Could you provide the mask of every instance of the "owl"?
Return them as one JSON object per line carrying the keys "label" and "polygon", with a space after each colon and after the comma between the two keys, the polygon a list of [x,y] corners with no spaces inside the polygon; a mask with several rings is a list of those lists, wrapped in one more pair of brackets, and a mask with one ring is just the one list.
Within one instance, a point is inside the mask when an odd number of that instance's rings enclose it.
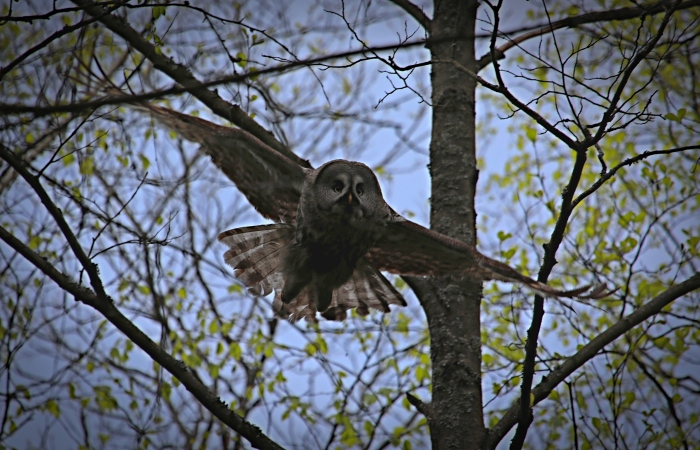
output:
{"label": "owl", "polygon": [[303,319],[314,321],[317,313],[330,320],[343,320],[353,307],[362,316],[371,308],[388,313],[390,305],[406,305],[404,299],[380,271],[409,276],[459,276],[479,280],[497,280],[520,284],[544,296],[588,299],[605,297],[615,291],[606,292],[605,284],[562,291],[527,277],[508,265],[483,255],[473,246],[426,228],[399,215],[384,201],[378,181],[371,169],[364,164],[342,160],[331,161],[316,169],[270,137],[265,137],[267,144],[244,130],[216,125],[208,121],[147,103],[140,103],[135,107],[148,111],[159,121],[184,138],[200,144],[200,148],[233,182],[262,216],[279,223],[223,231],[218,239],[229,247],[224,256],[225,261],[234,268],[234,273],[255,295],[268,295],[274,291],[273,307],[276,312],[292,321]]}
{"label": "owl", "polygon": [[222,232],[218,239],[230,247],[225,256],[226,262],[235,268],[236,276],[247,285],[255,287],[254,293],[276,293],[273,305],[275,311],[295,321],[303,317],[313,320],[317,311],[326,319],[343,320],[348,309],[355,308],[360,315],[366,315],[371,307],[388,313],[390,304],[405,305],[404,299],[386,278],[363,257],[385,233],[393,212],[384,201],[378,181],[371,169],[362,163],[338,160],[326,163],[317,170],[308,170],[301,191],[295,224],[278,224],[243,228]]}

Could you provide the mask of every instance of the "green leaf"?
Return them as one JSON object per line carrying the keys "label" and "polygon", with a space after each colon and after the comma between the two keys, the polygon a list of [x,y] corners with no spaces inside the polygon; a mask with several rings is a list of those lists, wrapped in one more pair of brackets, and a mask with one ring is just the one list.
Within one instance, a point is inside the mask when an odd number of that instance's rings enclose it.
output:
{"label": "green leaf", "polygon": [[514,247],[506,251],[502,251],[501,254],[502,255],[504,259],[508,260],[514,256],[518,248]]}
{"label": "green leaf", "polygon": [[49,399],[44,406],[45,410],[52,414],[57,420],[60,416],[60,411],[58,403],[54,400],[53,399]]}
{"label": "green leaf", "polygon": [[153,19],[157,19],[161,16],[165,14],[165,6],[157,6],[152,9],[152,15]]}
{"label": "green leaf", "polygon": [[236,59],[239,60],[235,63],[241,67],[245,67],[247,64],[247,56],[245,53],[241,52],[240,52],[236,54]]}
{"label": "green leaf", "polygon": [[85,175],[92,175],[94,172],[94,159],[91,157],[87,157],[80,163],[79,170],[80,174]]}
{"label": "green leaf", "polygon": [[123,291],[128,288],[131,284],[127,279],[121,279],[118,285],[117,290],[119,292]]}
{"label": "green leaf", "polygon": [[229,355],[235,359],[236,360],[240,360],[242,355],[242,353],[241,348],[239,344],[235,342],[232,342],[229,347]]}
{"label": "green leaf", "polygon": [[167,382],[163,381],[162,383],[161,390],[163,398],[167,401],[169,401],[172,390],[172,389],[171,385]]}
{"label": "green leaf", "polygon": [[537,138],[537,133],[536,129],[532,128],[527,128],[526,131],[526,136],[530,141],[535,142]]}
{"label": "green leaf", "polygon": [[365,420],[363,424],[363,427],[366,435],[372,435],[372,434],[374,431],[375,426],[374,425],[371,421],[367,420]]}
{"label": "green leaf", "polygon": [[27,400],[31,399],[31,393],[28,388],[24,387],[26,386],[18,385],[17,388],[17,392],[22,392],[23,398]]}
{"label": "green leaf", "polygon": [[30,238],[29,244],[29,248],[32,250],[36,250],[39,246],[41,242],[41,238],[37,236],[34,236]]}
{"label": "green leaf", "polygon": [[69,153],[61,159],[62,162],[64,166],[68,166],[74,162],[75,162],[75,157],[74,153]]}
{"label": "green leaf", "polygon": [[356,445],[359,441],[357,434],[352,424],[348,418],[344,417],[345,420],[343,422],[344,428],[341,434],[341,443],[348,447]]}
{"label": "green leaf", "polygon": [[497,235],[498,239],[502,242],[512,237],[512,234],[510,233],[506,233],[502,231],[498,231]]}
{"label": "green leaf", "polygon": [[150,160],[145,156],[141,154],[138,155],[141,163],[144,170],[148,170],[148,169],[150,166]]}
{"label": "green leaf", "polygon": [[416,378],[418,382],[418,383],[422,383],[425,380],[429,378],[429,376],[427,370],[422,366],[418,366],[416,369]]}

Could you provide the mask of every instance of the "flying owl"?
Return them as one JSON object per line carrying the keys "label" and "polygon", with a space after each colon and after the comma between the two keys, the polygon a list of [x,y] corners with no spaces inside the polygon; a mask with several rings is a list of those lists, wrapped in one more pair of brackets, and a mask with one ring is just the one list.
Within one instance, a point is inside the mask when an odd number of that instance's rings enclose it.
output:
{"label": "flying owl", "polygon": [[433,276],[456,275],[479,280],[497,280],[518,283],[548,297],[600,298],[610,294],[603,285],[561,291],[531,279],[505,264],[483,255],[473,246],[426,228],[399,215],[384,202],[378,181],[371,169],[364,164],[342,160],[331,161],[317,169],[285,148],[273,148],[245,131],[216,125],[211,122],[147,103],[139,103],[137,107],[148,110],[161,122],[186,139],[198,143],[262,215],[279,223],[223,231],[218,239],[229,247],[224,260],[235,269],[234,273],[253,293],[265,295],[275,292],[273,307],[277,313],[293,321],[301,319],[314,320],[318,311],[328,320],[344,320],[353,307],[362,316],[371,308],[388,313],[390,305],[406,305],[405,301],[380,271],[412,276]]}
{"label": "flying owl", "polygon": [[355,308],[363,316],[372,308],[389,313],[389,304],[405,305],[405,301],[386,278],[363,257],[386,232],[387,226],[396,216],[383,199],[378,180],[372,171],[364,164],[342,160],[327,162],[317,170],[308,170],[302,188],[295,224],[278,224],[243,228],[222,232],[218,239],[230,247],[225,256],[226,262],[235,268],[236,276],[248,286],[257,286],[257,293],[267,294],[275,290],[274,310],[294,320],[306,317],[313,320],[318,310],[327,319],[344,320],[347,309]]}

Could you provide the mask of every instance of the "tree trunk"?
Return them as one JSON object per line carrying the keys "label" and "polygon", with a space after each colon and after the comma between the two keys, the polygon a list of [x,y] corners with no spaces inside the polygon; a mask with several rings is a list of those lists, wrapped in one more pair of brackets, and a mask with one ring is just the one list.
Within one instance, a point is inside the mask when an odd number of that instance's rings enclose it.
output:
{"label": "tree trunk", "polygon": [[[429,46],[433,61],[431,77],[433,110],[430,152],[430,172],[432,181],[431,204],[431,227],[435,230],[473,245],[476,245],[476,234],[474,202],[478,174],[475,151],[475,81],[449,60],[475,71],[474,34],[478,2],[474,0],[437,0],[430,36],[438,42]],[[477,449],[482,445],[485,434],[482,409],[481,370],[480,307],[482,287],[480,282],[473,282],[454,277],[431,279],[421,283],[417,293],[426,311],[431,337],[431,354],[433,370],[433,388],[429,422],[433,449]]]}

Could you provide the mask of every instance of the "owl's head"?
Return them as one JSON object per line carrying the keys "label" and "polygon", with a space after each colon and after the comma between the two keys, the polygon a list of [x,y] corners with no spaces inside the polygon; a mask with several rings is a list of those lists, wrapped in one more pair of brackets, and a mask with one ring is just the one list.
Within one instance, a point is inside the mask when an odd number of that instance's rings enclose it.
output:
{"label": "owl's head", "polygon": [[349,219],[364,220],[371,219],[383,201],[381,190],[376,177],[370,168],[361,163],[342,160],[336,160],[324,164],[319,170],[313,186],[318,207],[322,210],[341,215],[347,215]]}

